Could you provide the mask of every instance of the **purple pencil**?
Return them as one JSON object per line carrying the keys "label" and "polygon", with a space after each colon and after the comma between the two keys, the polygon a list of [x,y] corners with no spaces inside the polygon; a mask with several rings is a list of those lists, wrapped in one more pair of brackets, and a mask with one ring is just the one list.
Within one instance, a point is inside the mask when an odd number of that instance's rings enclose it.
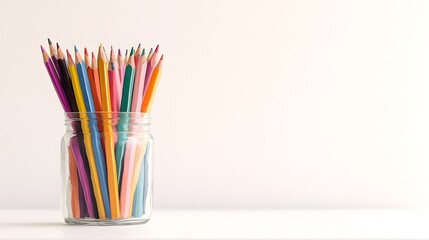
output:
{"label": "purple pencil", "polygon": [[68,101],[64,91],[60,82],[58,76],[51,60],[42,45],[41,48],[43,56],[44,63],[52,82],[61,104],[65,112],[71,112],[71,109]]}
{"label": "purple pencil", "polygon": [[57,75],[60,82],[62,82],[61,77],[60,69],[59,67],[57,55],[55,47],[52,45],[52,41],[48,38],[48,41],[50,53],[50,57],[52,62]]}
{"label": "purple pencil", "polygon": [[[82,186],[84,192],[85,200],[90,217],[94,217],[94,213],[90,188],[88,177],[87,173],[86,173],[78,142],[73,140],[75,138],[72,138],[71,143],[72,148],[75,156],[77,168],[78,168],[78,173]],[[71,112],[71,108],[68,101],[64,91],[57,75],[55,69],[51,60],[42,45],[41,49],[43,56],[44,63],[56,92],[62,106],[65,112],[67,113]],[[72,115],[68,115],[70,119]]]}
{"label": "purple pencil", "polygon": [[73,146],[72,149],[73,153],[77,163],[78,173],[80,181],[81,181],[84,194],[85,201],[89,215],[90,217],[94,218],[94,208],[92,202],[91,190],[90,188],[88,175],[86,174],[85,167],[83,163],[82,154],[80,151],[77,137],[72,137],[70,141],[71,145]]}

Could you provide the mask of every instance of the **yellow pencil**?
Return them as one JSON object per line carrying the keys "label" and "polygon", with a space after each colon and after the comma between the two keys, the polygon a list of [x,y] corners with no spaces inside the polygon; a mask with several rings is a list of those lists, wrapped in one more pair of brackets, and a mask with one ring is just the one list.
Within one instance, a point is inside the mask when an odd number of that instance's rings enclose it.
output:
{"label": "yellow pencil", "polygon": [[94,192],[97,203],[97,207],[99,214],[100,219],[105,219],[106,217],[105,211],[104,207],[102,194],[100,188],[99,176],[97,171],[94,154],[93,150],[92,145],[91,135],[88,121],[88,117],[86,113],[86,108],[84,102],[82,93],[79,82],[77,70],[69,52],[67,51],[68,62],[68,66],[71,80],[73,88],[75,95],[76,101],[80,114],[83,135],[85,148],[88,159],[89,164],[91,171],[91,177],[94,188]]}
{"label": "yellow pencil", "polygon": [[119,196],[118,189],[117,174],[115,154],[114,144],[114,136],[112,124],[112,113],[109,84],[108,73],[107,58],[105,54],[104,50],[101,44],[100,45],[98,55],[98,65],[100,84],[100,88],[102,104],[103,118],[107,122],[103,124],[104,126],[105,145],[106,161],[108,180],[111,214],[112,218],[120,218]]}

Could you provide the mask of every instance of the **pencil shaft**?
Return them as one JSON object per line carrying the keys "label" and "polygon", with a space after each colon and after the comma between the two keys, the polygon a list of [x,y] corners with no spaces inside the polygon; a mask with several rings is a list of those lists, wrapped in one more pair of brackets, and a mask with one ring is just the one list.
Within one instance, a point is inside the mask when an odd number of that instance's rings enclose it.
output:
{"label": "pencil shaft", "polygon": [[51,79],[53,85],[61,104],[65,112],[70,112],[71,110],[71,108],[69,102],[62,86],[55,72],[52,62],[48,61],[46,63],[45,61],[45,66]]}
{"label": "pencil shaft", "polygon": [[71,151],[69,154],[70,158],[76,161],[76,167],[78,171],[78,174],[83,190],[84,197],[89,216],[94,218],[95,216],[93,204],[93,198],[91,194],[92,191],[89,182],[89,178],[86,171],[84,162],[78,141],[76,137],[72,137],[70,141]]}
{"label": "pencil shaft", "polygon": [[85,145],[85,149],[88,157],[89,163],[91,170],[91,174],[93,179],[93,183],[97,201],[98,211],[101,219],[110,218],[110,211],[107,186],[105,181],[106,177],[103,166],[104,164],[101,159],[101,157],[97,158],[95,156],[98,149],[97,147],[93,148],[93,141],[96,145],[96,141],[93,138],[94,134],[90,134],[90,128],[89,126],[87,113],[83,98],[83,95],[81,90],[77,72],[75,65],[69,63],[69,67],[70,75],[73,86],[80,117],[81,118],[82,130]]}
{"label": "pencil shaft", "polygon": [[70,108],[71,110],[65,112],[78,112],[78,108],[77,107],[75,98],[71,81],[69,72],[67,66],[67,65],[64,59],[58,59],[58,62],[63,81],[64,91],[65,92],[70,105]]}
{"label": "pencil shaft", "polygon": [[75,160],[74,155],[73,156],[71,147],[70,145],[68,149],[69,155],[69,162],[70,182],[72,190],[71,196],[72,210],[72,214],[74,218],[80,218],[81,214],[81,212],[79,200],[79,186],[77,169]]}
{"label": "pencil shaft", "polygon": [[102,108],[105,113],[103,117],[105,119],[104,128],[105,144],[106,162],[108,177],[109,193],[110,199],[110,203],[112,218],[119,218],[120,216],[119,200],[116,163],[115,156],[113,129],[111,117],[112,117],[111,110],[112,112],[110,94],[110,89],[109,85],[107,63],[104,57],[104,51],[100,45],[99,51],[98,66],[100,82],[100,89],[102,104]]}
{"label": "pencil shaft", "polygon": [[[94,72],[92,68],[88,66],[87,65],[87,70],[89,81],[90,82],[93,99],[96,111],[101,111],[101,104],[99,94],[99,92],[97,92],[96,80],[94,77]],[[98,80],[98,72],[97,74],[97,82]],[[99,84],[98,82],[97,84]],[[98,88],[99,90],[99,87]]]}

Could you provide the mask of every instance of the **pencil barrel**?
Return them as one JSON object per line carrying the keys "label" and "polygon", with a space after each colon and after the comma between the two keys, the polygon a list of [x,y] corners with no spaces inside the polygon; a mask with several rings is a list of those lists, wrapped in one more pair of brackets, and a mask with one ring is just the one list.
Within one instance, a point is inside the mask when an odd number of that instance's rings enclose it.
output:
{"label": "pencil barrel", "polygon": [[[129,112],[125,113],[107,114],[103,111],[85,114],[77,113],[66,113],[66,131],[62,139],[61,146],[62,201],[62,210],[65,221],[72,224],[105,225],[137,224],[146,222],[150,219],[152,207],[153,169],[153,149],[154,141],[150,131],[150,114]],[[116,154],[117,150],[124,154]],[[120,161],[121,167],[116,166]]]}

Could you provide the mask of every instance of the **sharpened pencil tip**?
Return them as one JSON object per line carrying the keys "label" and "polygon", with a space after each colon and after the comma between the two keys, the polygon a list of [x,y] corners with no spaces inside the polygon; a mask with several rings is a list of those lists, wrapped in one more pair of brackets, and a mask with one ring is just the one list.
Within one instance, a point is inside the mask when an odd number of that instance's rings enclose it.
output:
{"label": "sharpened pencil tip", "polygon": [[75,44],[74,47],[75,52],[78,52],[77,46]]}
{"label": "sharpened pencil tip", "polygon": [[126,49],[125,56],[129,55],[128,54],[128,49]]}
{"label": "sharpened pencil tip", "polygon": [[40,45],[42,53],[45,52],[45,51],[42,45]]}
{"label": "sharpened pencil tip", "polygon": [[145,54],[145,49],[143,47],[142,54],[140,55],[144,56]]}
{"label": "sharpened pencil tip", "polygon": [[133,56],[134,54],[134,48],[132,47],[130,52],[130,56]]}
{"label": "sharpened pencil tip", "polygon": [[150,55],[153,51],[153,48],[151,48],[149,52]]}
{"label": "sharpened pencil tip", "polygon": [[139,43],[138,46],[139,49],[141,47],[141,43]]}
{"label": "sharpened pencil tip", "polygon": [[113,46],[111,44],[111,52],[115,51],[113,50]]}
{"label": "sharpened pencil tip", "polygon": [[118,49],[118,56],[122,56],[121,51],[122,50]]}
{"label": "sharpened pencil tip", "polygon": [[68,49],[66,49],[67,57],[71,58],[71,54],[69,53]]}
{"label": "sharpened pencil tip", "polygon": [[158,44],[155,50],[156,53],[160,52],[159,51],[159,46]]}
{"label": "sharpened pencil tip", "polygon": [[163,60],[163,56],[164,56],[162,53],[160,60],[160,61]]}
{"label": "sharpened pencil tip", "polygon": [[60,47],[58,43],[57,41],[56,45],[58,50]]}
{"label": "sharpened pencil tip", "polygon": [[85,46],[84,51],[84,53],[87,57],[88,55],[87,48]]}
{"label": "sharpened pencil tip", "polygon": [[93,58],[95,58],[95,56],[94,52],[91,52],[92,59]]}
{"label": "sharpened pencil tip", "polygon": [[50,38],[46,39],[48,40],[48,44],[51,45],[52,45],[52,40],[51,42]]}

